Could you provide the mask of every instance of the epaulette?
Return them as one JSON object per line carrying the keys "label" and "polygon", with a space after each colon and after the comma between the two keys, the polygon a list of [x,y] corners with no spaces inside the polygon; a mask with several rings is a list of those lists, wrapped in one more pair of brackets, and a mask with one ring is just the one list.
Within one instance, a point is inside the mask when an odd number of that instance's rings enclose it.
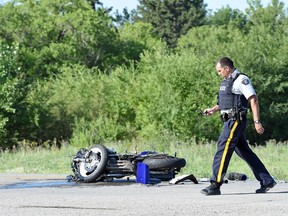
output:
{"label": "epaulette", "polygon": [[239,72],[241,73],[236,73],[234,77],[232,76],[233,83],[240,75],[244,75],[248,77],[245,73],[243,73]]}

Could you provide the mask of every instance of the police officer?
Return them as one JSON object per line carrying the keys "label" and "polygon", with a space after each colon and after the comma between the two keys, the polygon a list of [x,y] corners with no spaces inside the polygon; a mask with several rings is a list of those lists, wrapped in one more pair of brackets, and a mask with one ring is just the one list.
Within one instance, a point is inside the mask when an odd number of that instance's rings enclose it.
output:
{"label": "police officer", "polygon": [[232,155],[234,151],[249,165],[258,181],[260,181],[260,188],[256,190],[256,193],[265,193],[276,185],[276,183],[267,170],[261,161],[248,145],[245,134],[245,130],[247,123],[247,114],[248,102],[250,102],[251,109],[253,114],[254,124],[257,133],[262,134],[264,133],[264,129],[260,121],[260,117],[258,101],[255,91],[249,79],[246,75],[239,72],[237,68],[235,68],[232,60],[226,56],[217,61],[216,65],[216,69],[219,75],[223,77],[223,80],[220,86],[217,106],[203,110],[205,115],[211,115],[219,111],[220,111],[221,118],[224,123],[221,135],[219,137],[217,150],[214,157],[213,166],[213,173],[211,179],[210,178],[211,185],[201,190],[201,193],[208,195],[221,195],[220,187],[223,183],[223,179],[225,175]]}

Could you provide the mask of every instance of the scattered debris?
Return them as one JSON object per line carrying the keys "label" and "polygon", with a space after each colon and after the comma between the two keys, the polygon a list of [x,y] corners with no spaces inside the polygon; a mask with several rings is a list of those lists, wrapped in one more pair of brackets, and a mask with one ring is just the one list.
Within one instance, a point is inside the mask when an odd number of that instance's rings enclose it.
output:
{"label": "scattered debris", "polygon": [[248,176],[244,174],[240,173],[232,172],[230,173],[228,173],[227,176],[226,176],[228,180],[233,180],[246,181],[248,178]]}
{"label": "scattered debris", "polygon": [[193,183],[198,184],[198,182],[194,175],[192,174],[185,174],[187,175],[183,175],[175,178],[169,181],[170,184],[177,184],[186,180],[191,180]]}

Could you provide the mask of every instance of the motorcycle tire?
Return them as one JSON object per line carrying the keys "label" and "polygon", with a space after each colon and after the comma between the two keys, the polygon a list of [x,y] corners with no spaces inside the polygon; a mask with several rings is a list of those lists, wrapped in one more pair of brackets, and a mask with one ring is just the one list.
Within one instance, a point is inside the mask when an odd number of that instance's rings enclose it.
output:
{"label": "motorcycle tire", "polygon": [[180,169],[186,165],[186,160],[183,158],[178,158],[170,156],[153,155],[144,159],[143,162],[144,163],[148,165],[150,170],[165,170]]}
{"label": "motorcycle tire", "polygon": [[98,144],[90,148],[91,153],[85,162],[80,162],[78,166],[79,179],[86,183],[96,182],[98,178],[100,178],[104,171],[106,167],[108,160],[108,153],[107,149],[104,145]]}

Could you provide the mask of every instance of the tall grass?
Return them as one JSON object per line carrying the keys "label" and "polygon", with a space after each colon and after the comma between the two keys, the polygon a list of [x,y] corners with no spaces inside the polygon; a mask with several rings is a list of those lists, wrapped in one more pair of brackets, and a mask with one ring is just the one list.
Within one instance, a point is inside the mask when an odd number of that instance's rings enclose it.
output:
{"label": "tall grass", "polygon": [[[153,150],[174,155],[176,152],[176,156],[185,158],[187,163],[185,167],[182,169],[180,174],[186,174],[193,173],[198,178],[205,178],[211,176],[212,168],[212,163],[217,144],[213,142],[209,143],[197,144],[193,139],[189,142],[177,142],[172,139],[169,142],[168,138],[163,138],[156,141],[147,141],[119,142],[104,143],[107,148],[114,148],[118,153],[133,152],[135,151],[140,152],[146,150]],[[70,164],[72,157],[78,150],[78,148],[73,146],[67,146],[60,148],[53,147],[49,150],[41,148],[32,149],[22,149],[11,152],[5,151],[0,153],[0,173],[17,173],[50,174],[72,174],[70,168]],[[288,161],[287,152],[288,144],[281,143],[277,143],[270,141],[265,146],[251,147],[254,152],[258,155],[272,176],[279,180],[288,180],[288,171],[287,167]],[[228,172],[235,172],[244,173],[251,179],[255,179],[255,178],[248,165],[235,154],[232,157],[227,173]]]}
{"label": "tall grass", "polygon": [[0,153],[0,173],[23,173],[46,174],[58,174],[69,173],[70,166],[70,162],[72,155],[76,153],[77,149],[78,148],[69,146],[70,147],[64,147],[60,149],[56,147],[52,147],[51,149],[37,148],[34,149],[24,148],[10,152],[6,151]]}

